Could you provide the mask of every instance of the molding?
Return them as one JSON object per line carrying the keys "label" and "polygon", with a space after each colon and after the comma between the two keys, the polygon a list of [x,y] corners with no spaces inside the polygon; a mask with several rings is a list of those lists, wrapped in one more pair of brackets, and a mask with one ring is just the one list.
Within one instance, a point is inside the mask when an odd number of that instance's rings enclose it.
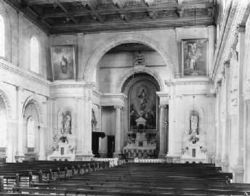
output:
{"label": "molding", "polygon": [[108,97],[113,98],[121,98],[125,100],[126,98],[127,100],[127,96],[125,94],[121,93],[103,93],[102,96],[102,98],[110,98]]}
{"label": "molding", "polygon": [[114,94],[112,93],[106,93],[101,96],[101,106],[117,106],[124,107],[126,99],[127,99],[127,96],[125,94],[121,93]]}
{"label": "molding", "polygon": [[169,93],[167,92],[162,92],[160,91],[155,93],[161,98],[169,98]]}
{"label": "molding", "polygon": [[29,70],[24,70],[21,68],[16,66],[5,60],[0,58],[0,69],[7,71],[11,73],[16,74],[21,77],[32,82],[35,82],[46,86],[50,85],[51,82],[45,79],[37,74],[32,74],[34,73],[29,72]]}
{"label": "molding", "polygon": [[[138,65],[134,66],[118,66],[120,67],[114,66],[100,67],[100,69],[128,69],[137,67]],[[157,68],[162,67],[166,67],[166,65],[145,65],[145,67],[152,67]]]}
{"label": "molding", "polygon": [[212,83],[211,79],[207,77],[198,77],[196,78],[192,77],[188,78],[190,77],[184,77],[186,78],[182,78],[174,79],[172,83],[174,85],[192,85],[190,84],[195,85],[211,85]]}
{"label": "molding", "polygon": [[58,89],[61,88],[86,88],[93,87],[93,85],[89,83],[87,83],[83,81],[67,80],[62,81],[64,80],[60,81],[55,81],[51,83],[50,84],[50,88]]}
{"label": "molding", "polygon": [[221,43],[220,41],[219,46],[220,47],[216,48],[214,61],[214,65],[213,69],[212,78],[215,79],[218,71],[223,64],[223,62],[227,61],[229,56],[230,56],[232,46],[234,45],[236,39],[239,32],[238,28],[240,23],[240,27],[246,25],[241,23],[243,22],[243,23],[247,22],[243,19],[246,17],[244,16],[249,14],[249,10],[250,4],[246,4],[246,1],[233,1],[231,9],[229,13],[228,14],[228,18],[226,18],[224,31],[223,31],[221,36],[220,37]]}

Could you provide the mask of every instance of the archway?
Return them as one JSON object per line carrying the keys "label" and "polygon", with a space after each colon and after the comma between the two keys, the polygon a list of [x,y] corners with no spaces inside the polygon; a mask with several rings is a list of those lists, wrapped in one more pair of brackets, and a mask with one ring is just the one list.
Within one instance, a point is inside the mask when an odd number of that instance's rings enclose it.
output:
{"label": "archway", "polygon": [[41,136],[41,125],[40,127],[41,121],[41,117],[40,119],[41,114],[39,113],[40,109],[38,104],[36,100],[32,99],[28,99],[25,104],[23,110],[23,123],[24,121],[23,130],[23,145],[25,157],[25,159],[29,160],[30,159],[38,159],[40,155],[41,147],[41,140],[40,142]]}
{"label": "archway", "polygon": [[0,149],[1,151],[0,160],[1,162],[3,161],[4,163],[7,156],[8,139],[7,134],[8,133],[7,130],[8,129],[7,110],[6,105],[3,98],[0,95],[0,120],[1,124],[0,129]]}
{"label": "archway", "polygon": [[133,158],[137,157],[142,158],[154,158],[158,156],[159,150],[159,107],[158,109],[159,101],[156,92],[160,91],[160,86],[157,80],[152,76],[146,73],[140,72],[141,73],[136,73],[127,78],[122,87],[122,91],[127,97],[127,101],[125,105],[126,108],[124,117],[123,118],[125,129],[124,128],[125,133],[124,140],[125,145],[123,149],[123,153],[129,158]]}
{"label": "archway", "polygon": [[[151,153],[147,153],[144,157],[147,158],[157,156],[159,151],[159,107],[157,92],[166,90],[166,86],[164,83],[164,79],[168,79],[174,74],[169,72],[169,66],[166,66],[166,62],[159,53],[153,48],[147,45],[134,42],[124,44],[121,44],[109,50],[103,55],[98,63],[98,69],[96,77],[96,86],[100,93],[105,95],[100,98],[105,100],[100,108],[102,114],[101,125],[102,125],[101,130],[108,138],[100,139],[100,154],[105,156],[105,154],[112,154],[114,147],[113,145],[106,145],[113,143],[115,138],[115,156],[119,154],[127,143],[130,136],[127,132],[136,132],[130,129],[129,120],[129,116],[131,105],[126,100],[132,92],[130,89],[135,85],[134,88],[140,88],[140,85],[143,85],[142,94],[134,95],[134,98],[140,96],[140,102],[149,101],[151,106],[145,106],[141,112],[138,107],[136,113],[138,118],[140,116],[146,120],[145,128],[148,129],[146,134],[144,134],[144,138],[147,137],[144,142],[152,143]],[[99,103],[103,103],[101,99]],[[146,143],[145,143],[143,148],[145,148]]]}
{"label": "archway", "polygon": [[123,44],[133,43],[137,43],[151,47],[153,49],[160,54],[161,57],[165,63],[166,67],[167,68],[169,73],[171,73],[172,77],[174,76],[174,69],[175,67],[171,61],[167,52],[163,48],[160,43],[142,34],[139,34],[127,33],[125,34],[119,35],[115,37],[113,37],[109,39],[104,40],[103,43],[98,46],[88,60],[84,70],[84,79],[89,82],[95,82],[96,76],[96,71],[98,64],[101,59],[108,51],[117,46]]}

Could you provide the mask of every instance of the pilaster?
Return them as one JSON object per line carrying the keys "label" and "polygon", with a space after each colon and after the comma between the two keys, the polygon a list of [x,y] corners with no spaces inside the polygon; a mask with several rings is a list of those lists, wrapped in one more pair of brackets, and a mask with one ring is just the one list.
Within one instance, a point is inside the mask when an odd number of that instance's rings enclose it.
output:
{"label": "pilaster", "polygon": [[115,120],[116,118],[115,125],[115,156],[119,156],[117,155],[121,154],[121,114],[122,106],[114,106],[115,110]]}
{"label": "pilaster", "polygon": [[166,141],[167,143],[166,138],[167,131],[166,122],[167,124],[166,119],[166,113],[167,105],[165,104],[161,105],[159,105],[160,111],[160,117],[159,115],[160,123],[159,121],[160,125],[159,127],[160,135],[160,146],[159,157],[165,157],[166,155]]}

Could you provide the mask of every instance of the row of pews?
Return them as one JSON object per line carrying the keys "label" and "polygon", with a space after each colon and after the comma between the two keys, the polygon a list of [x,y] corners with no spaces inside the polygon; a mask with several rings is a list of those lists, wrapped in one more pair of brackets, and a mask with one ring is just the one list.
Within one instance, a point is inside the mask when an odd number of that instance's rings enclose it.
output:
{"label": "row of pews", "polygon": [[[179,195],[188,196],[203,196],[207,195],[211,196],[216,195],[216,196],[239,195],[243,196],[250,195],[250,184],[241,184],[231,183],[232,173],[221,172],[221,167],[216,167],[212,164],[191,164],[143,163],[128,163],[116,167],[110,168],[108,162],[63,162],[37,161],[39,162],[28,163],[8,164],[0,169],[1,176],[3,176],[4,184],[6,183],[6,179],[16,172],[16,183],[11,189],[8,187],[2,187],[2,191],[0,195],[29,195],[38,196],[46,195],[83,196],[114,195],[131,196],[154,195],[167,195],[175,196]],[[22,176],[28,179],[22,181]]]}
{"label": "row of pews", "polygon": [[25,161],[21,163],[7,163],[1,166],[0,167],[0,195],[17,195],[14,193],[17,188],[27,188],[31,187],[35,183],[50,183],[59,180],[65,180],[77,175],[81,175],[95,171],[107,168],[110,166],[108,162],[81,161],[72,161],[74,162],[66,161]]}

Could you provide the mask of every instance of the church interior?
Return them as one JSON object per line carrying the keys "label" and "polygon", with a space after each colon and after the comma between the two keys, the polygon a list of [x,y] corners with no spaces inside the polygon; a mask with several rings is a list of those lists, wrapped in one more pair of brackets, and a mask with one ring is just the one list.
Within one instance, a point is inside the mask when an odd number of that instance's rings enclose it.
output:
{"label": "church interior", "polygon": [[[112,178],[115,182],[119,180],[131,188],[129,193],[121,188],[117,194],[117,183],[114,192],[107,192],[99,187],[95,193],[77,189],[79,193],[72,192],[67,195],[159,195],[164,194],[171,189],[158,190],[152,193],[138,192],[138,187],[134,187],[122,178],[118,178],[118,171],[124,175],[129,167],[129,180],[136,183],[143,181],[142,175],[148,175],[151,182],[165,187],[163,175],[170,181],[180,182],[180,178],[172,179],[172,170],[176,170],[176,176],[193,175],[194,183],[182,184],[182,193],[175,192],[171,195],[250,195],[250,69],[248,52],[250,48],[250,0],[1,0],[0,6],[0,195],[14,195],[16,190],[20,195],[44,194],[42,195],[56,194],[45,185],[45,178],[55,186],[55,181],[62,176],[72,178],[68,184],[59,183],[53,190],[60,196],[67,193],[60,191],[71,183],[68,189],[74,189],[73,183],[80,183],[79,177],[71,177],[77,174],[89,173],[90,177],[81,176],[82,181],[91,178],[94,188],[84,187],[89,191],[95,188],[100,175],[107,181]],[[200,186],[199,192],[189,192],[184,187],[192,189],[193,185]],[[213,182],[225,184],[202,187],[202,183]],[[31,185],[39,187],[42,192],[35,192]],[[4,190],[12,184],[12,192]],[[179,189],[172,182],[173,190]],[[205,193],[200,190],[210,191]]]}

